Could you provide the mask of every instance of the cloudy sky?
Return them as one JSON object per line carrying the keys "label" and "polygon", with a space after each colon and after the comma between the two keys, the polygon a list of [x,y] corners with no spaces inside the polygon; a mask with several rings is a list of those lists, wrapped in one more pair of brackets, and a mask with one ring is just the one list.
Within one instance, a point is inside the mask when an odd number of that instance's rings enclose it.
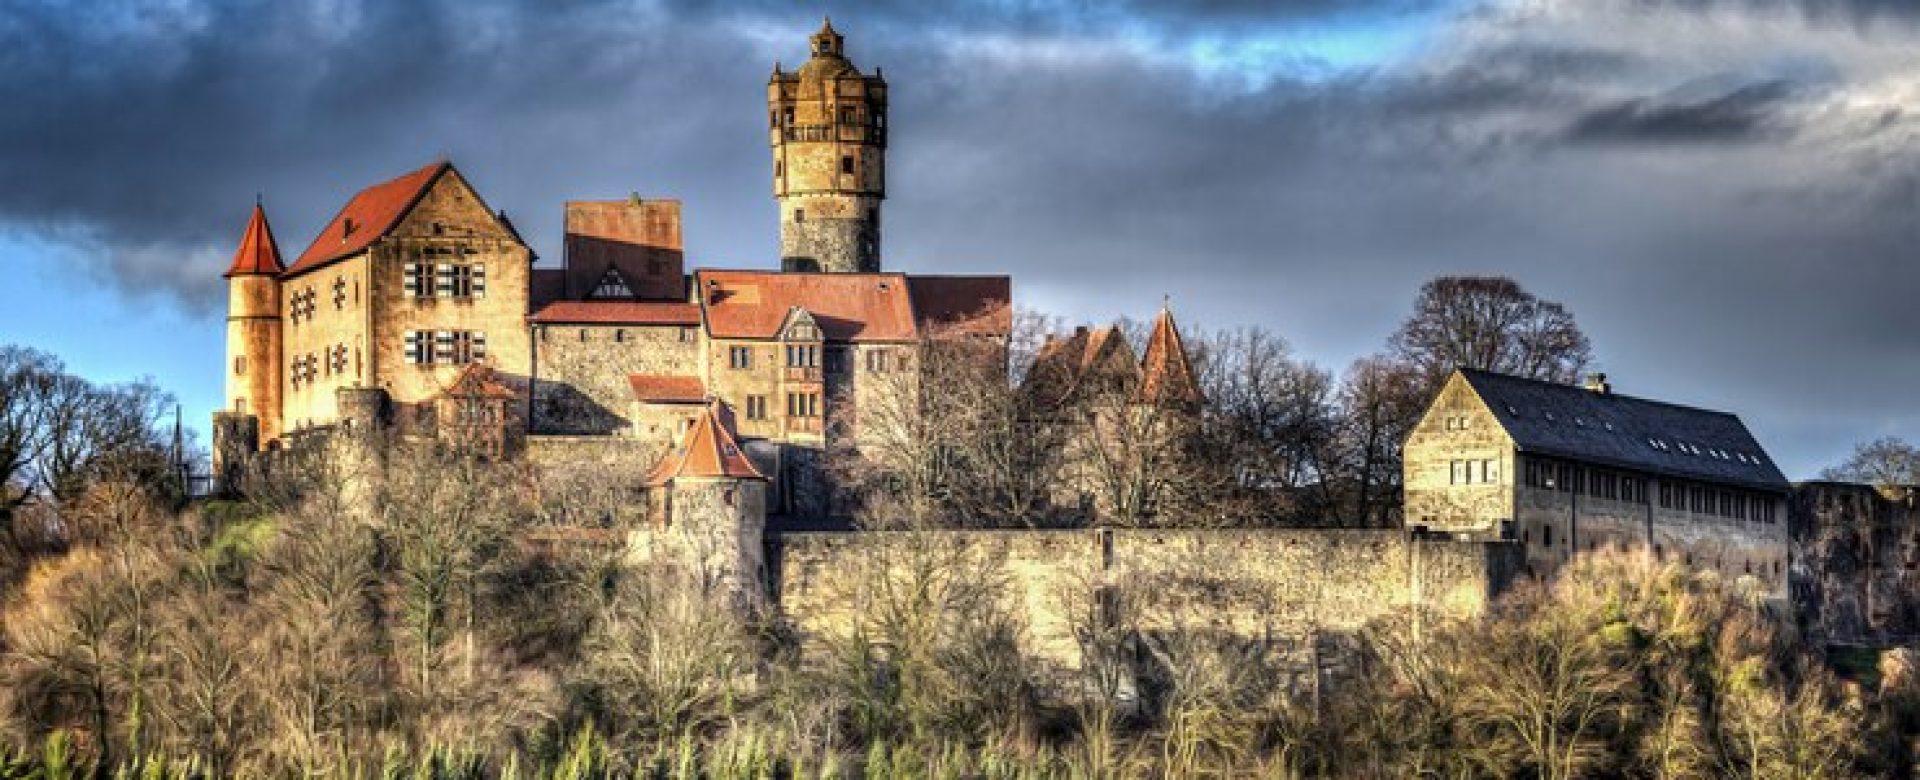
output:
{"label": "cloudy sky", "polygon": [[773,62],[799,63],[821,12],[831,12],[857,65],[882,68],[893,90],[886,264],[910,272],[1012,272],[1021,304],[1087,321],[1146,314],[1168,293],[1190,327],[1267,326],[1334,371],[1382,345],[1422,281],[1439,274],[1500,273],[1572,308],[1620,391],[1739,411],[1794,478],[1810,476],[1864,438],[1920,433],[1920,3],[1896,0],[1008,0],[981,3],[641,0],[8,1],[0,4],[0,264],[0,340],[39,345],[102,380],[150,375],[182,396],[192,425],[219,404],[224,270],[256,193],[263,195],[286,255],[295,255],[352,191],[446,155],[523,228],[538,253],[557,259],[563,200],[640,194],[684,199],[692,266],[776,267],[762,90]]}

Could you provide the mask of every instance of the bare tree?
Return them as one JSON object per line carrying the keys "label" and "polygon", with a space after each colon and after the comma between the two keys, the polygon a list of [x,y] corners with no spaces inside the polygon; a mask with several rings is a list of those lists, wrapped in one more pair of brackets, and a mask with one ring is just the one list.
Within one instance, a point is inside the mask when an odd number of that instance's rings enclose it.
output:
{"label": "bare tree", "polygon": [[1211,334],[1191,340],[1194,362],[1207,408],[1203,430],[1213,463],[1232,472],[1237,488],[1257,495],[1267,518],[1309,516],[1330,509],[1324,487],[1336,472],[1325,458],[1339,429],[1332,377],[1325,371],[1294,357],[1284,338],[1253,328]]}
{"label": "bare tree", "polygon": [[1357,361],[1349,370],[1340,392],[1341,421],[1326,461],[1338,465],[1330,473],[1336,511],[1344,525],[1367,527],[1391,526],[1399,518],[1403,444],[1429,400],[1415,366],[1388,357],[1377,356]]}
{"label": "bare tree", "polygon": [[1474,368],[1556,382],[1578,382],[1591,360],[1591,345],[1563,304],[1537,298],[1511,279],[1499,277],[1439,277],[1428,282],[1417,295],[1413,313],[1388,341],[1390,354],[1415,366],[1431,388],[1456,368]]}
{"label": "bare tree", "polygon": [[1824,470],[1821,475],[1823,479],[1871,485],[1890,498],[1898,498],[1908,489],[1920,486],[1920,448],[1905,440],[1895,437],[1885,437],[1857,445],[1849,458],[1838,465]]}

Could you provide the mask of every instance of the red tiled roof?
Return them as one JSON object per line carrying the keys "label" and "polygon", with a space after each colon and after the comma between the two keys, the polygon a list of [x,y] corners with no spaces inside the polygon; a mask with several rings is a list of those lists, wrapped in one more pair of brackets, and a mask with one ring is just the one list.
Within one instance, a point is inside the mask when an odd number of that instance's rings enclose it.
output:
{"label": "red tiled roof", "polygon": [[1006,276],[912,276],[907,279],[911,298],[920,329],[930,333],[1007,336],[1012,331],[1012,310],[1011,279]]}
{"label": "red tiled roof", "polygon": [[1142,359],[1142,376],[1137,395],[1139,401],[1149,404],[1199,405],[1202,399],[1188,355],[1169,308],[1163,308],[1155,323]]}
{"label": "red tiled roof", "polygon": [[637,399],[643,402],[658,403],[700,403],[706,400],[707,393],[703,381],[697,377],[634,374],[629,376],[629,383]]}
{"label": "red tiled roof", "polygon": [[774,338],[794,307],[806,309],[818,323],[827,341],[912,341],[918,337],[906,276],[896,273],[863,274],[701,270],[694,277],[705,310],[708,332],[715,337],[763,339]]}
{"label": "red tiled roof", "polygon": [[594,301],[555,301],[537,312],[530,318],[537,323],[620,324],[639,325],[698,325],[701,320],[699,305],[676,302]]}
{"label": "red tiled roof", "polygon": [[452,168],[451,163],[441,161],[360,191],[346,205],[326,226],[286,273],[297,274],[364,250],[391,230],[440,175]]}
{"label": "red tiled roof", "polygon": [[256,203],[230,269],[223,275],[228,278],[243,275],[277,275],[284,270],[283,263],[262,206]]}
{"label": "red tiled roof", "polygon": [[499,382],[493,369],[484,363],[470,363],[443,391],[446,396],[469,397],[484,397],[502,399],[514,399],[519,397],[514,390]]}
{"label": "red tiled roof", "polygon": [[646,485],[659,486],[681,477],[712,478],[765,479],[740,448],[730,428],[731,417],[718,401],[702,410],[686,434],[680,447],[670,452],[648,475]]}

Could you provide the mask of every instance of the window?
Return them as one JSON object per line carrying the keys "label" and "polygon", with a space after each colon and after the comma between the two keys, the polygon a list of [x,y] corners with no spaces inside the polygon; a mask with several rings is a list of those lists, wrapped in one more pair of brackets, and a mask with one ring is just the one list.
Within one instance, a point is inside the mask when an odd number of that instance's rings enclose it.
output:
{"label": "window", "polygon": [[784,176],[784,168],[783,161],[776,161],[774,175],[778,178]]}
{"label": "window", "polygon": [[681,343],[692,343],[696,340],[697,332],[696,328],[692,326],[682,326],[678,332],[678,338]]}
{"label": "window", "polygon": [[765,420],[767,416],[767,397],[762,395],[751,395],[746,398],[746,415],[749,420]]}
{"label": "window", "polygon": [[819,416],[819,395],[815,393],[787,393],[787,412],[789,417],[800,418],[810,418]]}
{"label": "window", "polygon": [[1461,460],[1450,461],[1450,484],[1455,485],[1465,484],[1469,481],[1468,468],[1468,462]]}
{"label": "window", "polygon": [[876,349],[866,352],[866,370],[872,374],[887,371],[889,353],[884,350]]}
{"label": "window", "polygon": [[840,173],[850,175],[854,173],[854,161],[852,156],[848,155],[842,155],[840,162]]}
{"label": "window", "polygon": [[1551,547],[1553,543],[1553,528],[1551,524],[1545,524],[1542,529],[1543,533],[1541,538],[1543,547]]}
{"label": "window", "polygon": [[414,262],[408,262],[403,265],[402,275],[403,297],[412,298],[422,297],[430,289],[432,264]]}
{"label": "window", "polygon": [[408,331],[405,335],[405,356],[407,364],[420,365],[447,364],[464,364],[484,360],[486,356],[486,337],[484,333],[473,331]]}
{"label": "window", "polygon": [[623,299],[635,297],[631,287],[617,269],[610,267],[597,283],[595,288],[590,294],[590,298],[603,299]]}
{"label": "window", "polygon": [[795,209],[794,214],[794,223],[805,223],[805,209]]}
{"label": "window", "polygon": [[347,282],[345,278],[336,278],[333,287],[333,300],[336,310],[343,310],[347,301]]}
{"label": "window", "polygon": [[247,370],[247,360],[245,355],[240,356],[236,356],[234,360],[234,375],[245,375]]}
{"label": "window", "polygon": [[786,348],[787,366],[797,368],[809,368],[818,366],[818,345],[788,345]]}
{"label": "window", "polygon": [[1479,470],[1480,482],[1484,484],[1494,484],[1498,482],[1500,477],[1499,461],[1492,459],[1484,459],[1479,462]]}
{"label": "window", "polygon": [[839,112],[840,123],[848,125],[856,124],[856,115],[855,110],[851,107],[842,107]]}
{"label": "window", "polygon": [[732,346],[729,351],[729,364],[731,369],[742,370],[751,368],[751,348],[746,346]]}
{"label": "window", "polygon": [[624,343],[626,340],[626,329],[616,329],[614,335],[614,339],[616,343]]}

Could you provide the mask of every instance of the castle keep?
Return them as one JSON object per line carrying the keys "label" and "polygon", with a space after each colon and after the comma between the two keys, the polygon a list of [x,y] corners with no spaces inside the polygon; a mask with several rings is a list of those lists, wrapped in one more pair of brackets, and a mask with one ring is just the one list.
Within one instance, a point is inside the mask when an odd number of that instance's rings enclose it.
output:
{"label": "castle keep", "polygon": [[[241,463],[327,431],[370,429],[548,465],[598,461],[631,478],[648,521],[633,528],[632,555],[695,567],[753,609],[774,609],[806,633],[859,622],[872,572],[916,537],[862,532],[778,533],[768,516],[824,518],[838,509],[823,455],[832,445],[864,443],[858,411],[891,392],[922,393],[916,378],[937,342],[1004,365],[1013,324],[1009,277],[914,275],[885,271],[880,239],[887,141],[887,82],[848,60],[843,37],[828,24],[812,36],[809,61],[790,73],[776,65],[766,89],[774,192],[779,204],[780,270],[687,268],[679,201],[638,197],[566,202],[564,250],[557,266],[538,266],[532,248],[451,162],[440,161],[355,193],[290,264],[284,261],[262,207],[254,207],[227,278],[230,292],[225,408],[215,416],[215,471],[230,487]],[[1181,619],[1288,647],[1317,676],[1322,640],[1404,608],[1478,614],[1518,576],[1547,573],[1576,553],[1612,546],[1640,548],[1760,581],[1785,594],[1784,480],[1736,417],[1611,394],[1469,371],[1449,380],[1406,445],[1406,529],[955,531],[936,535],[954,553],[1003,573],[1032,616],[1038,636],[1064,664],[1076,662],[1066,590],[1096,597],[1126,583],[1199,611]],[[1061,447],[1100,447],[1099,437],[1171,437],[1198,421],[1205,399],[1170,309],[1161,310],[1139,358],[1118,328],[1080,331],[1045,343],[1019,389],[1048,409],[1071,408],[1083,430]],[[1054,502],[1100,518],[1115,510],[1075,485],[1097,477],[1069,474]],[[1065,403],[1081,396],[1105,399],[1091,408]]]}

